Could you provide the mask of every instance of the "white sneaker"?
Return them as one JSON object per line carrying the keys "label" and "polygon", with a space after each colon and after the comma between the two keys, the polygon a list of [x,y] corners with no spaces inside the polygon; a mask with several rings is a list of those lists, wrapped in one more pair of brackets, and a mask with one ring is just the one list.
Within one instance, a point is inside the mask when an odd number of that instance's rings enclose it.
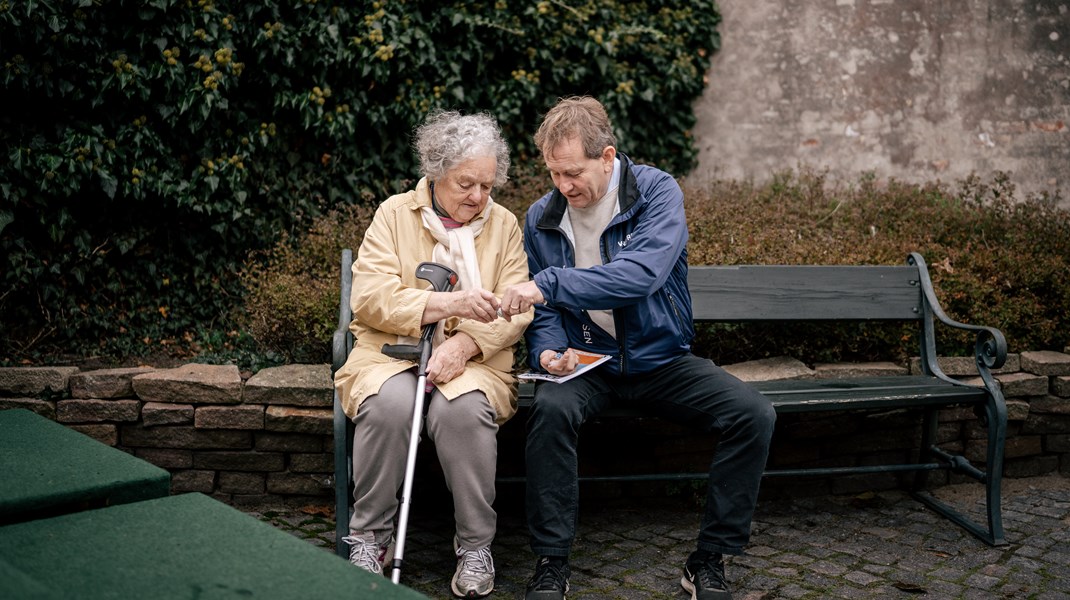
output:
{"label": "white sneaker", "polygon": [[349,544],[350,550],[349,559],[351,563],[365,570],[374,574],[382,575],[384,564],[391,558],[392,540],[384,545],[375,542],[373,533],[366,532],[361,534],[353,533],[349,536],[343,537],[341,541]]}
{"label": "white sneaker", "polygon": [[467,550],[460,547],[455,537],[454,544],[457,558],[458,558],[456,570],[451,582],[451,588],[454,595],[461,598],[481,598],[493,592],[495,573],[492,556],[489,545],[475,550]]}

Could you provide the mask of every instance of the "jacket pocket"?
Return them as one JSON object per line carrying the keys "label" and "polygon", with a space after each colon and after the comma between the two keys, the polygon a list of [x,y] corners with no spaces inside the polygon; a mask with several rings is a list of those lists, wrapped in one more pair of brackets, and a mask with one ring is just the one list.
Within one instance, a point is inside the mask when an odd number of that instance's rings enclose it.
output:
{"label": "jacket pocket", "polygon": [[690,324],[686,321],[677,304],[676,299],[671,292],[666,292],[667,298],[677,324],[677,336],[682,343],[686,343],[687,334]]}

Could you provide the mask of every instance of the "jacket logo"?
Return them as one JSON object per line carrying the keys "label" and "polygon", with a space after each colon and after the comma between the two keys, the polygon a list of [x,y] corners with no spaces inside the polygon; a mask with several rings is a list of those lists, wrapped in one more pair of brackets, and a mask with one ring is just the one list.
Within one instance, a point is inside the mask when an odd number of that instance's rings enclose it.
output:
{"label": "jacket logo", "polygon": [[624,239],[617,242],[617,245],[622,248],[624,248],[629,242],[632,236],[632,234],[630,233],[626,235]]}
{"label": "jacket logo", "polygon": [[589,345],[593,343],[593,339],[592,334],[588,325],[584,324],[582,326],[582,332],[584,343]]}

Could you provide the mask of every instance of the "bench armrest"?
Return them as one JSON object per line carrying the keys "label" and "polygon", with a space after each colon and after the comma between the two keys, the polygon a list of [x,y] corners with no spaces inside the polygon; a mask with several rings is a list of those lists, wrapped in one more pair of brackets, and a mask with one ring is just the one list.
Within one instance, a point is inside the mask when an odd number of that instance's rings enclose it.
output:
{"label": "bench armrest", "polygon": [[350,302],[352,286],[352,251],[348,249],[343,249],[341,257],[339,316],[337,326],[332,338],[332,374],[338,370],[345,363],[352,346],[352,340],[349,328],[352,317]]}
{"label": "bench armrest", "polygon": [[[1006,363],[1007,353],[1007,345],[1004,335],[997,328],[962,323],[948,317],[941,307],[937,298],[924,260],[920,254],[911,252],[907,261],[918,268],[919,277],[926,305],[941,323],[952,327],[976,332],[975,349],[974,357],[980,375],[987,380],[989,376],[988,371],[1002,367]],[[927,363],[923,365],[931,372],[942,378],[949,379],[941,371],[936,360],[935,341],[932,329],[931,319],[926,314],[923,360]]]}

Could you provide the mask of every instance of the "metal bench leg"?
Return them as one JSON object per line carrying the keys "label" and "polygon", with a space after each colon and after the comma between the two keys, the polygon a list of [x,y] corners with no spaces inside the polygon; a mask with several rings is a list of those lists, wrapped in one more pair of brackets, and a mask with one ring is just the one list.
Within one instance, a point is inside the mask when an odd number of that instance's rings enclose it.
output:
{"label": "metal bench leg", "polygon": [[335,544],[336,554],[348,560],[349,550],[348,545],[341,539],[349,534],[348,528],[349,522],[348,516],[350,508],[350,477],[349,472],[351,465],[349,458],[350,451],[347,451],[347,423],[348,419],[342,410],[337,391],[334,392],[334,451],[335,515],[336,525]]}
{"label": "metal bench leg", "polygon": [[987,471],[986,492],[988,515],[988,523],[992,538],[990,544],[995,545],[1003,545],[1007,544],[1004,534],[1001,512],[1001,487],[1004,458],[1004,449],[1006,437],[1007,417],[1005,405],[1002,398],[993,398],[986,406],[988,425]]}
{"label": "metal bench leg", "polygon": [[[939,411],[933,408],[927,408],[924,412],[921,435],[921,443],[917,462],[920,464],[933,461],[935,458],[930,450],[938,436],[938,429],[939,421],[938,417]],[[922,469],[915,472],[914,484],[912,489],[915,491],[925,490],[928,484],[928,470]]]}
{"label": "metal bench leg", "polygon": [[930,446],[929,452],[949,462],[953,471],[963,473],[985,484],[987,528],[981,526],[951,506],[937,499],[928,491],[918,488],[912,492],[912,496],[933,510],[959,525],[978,538],[992,546],[1006,545],[1001,514],[1001,487],[1007,415],[1006,410],[1001,398],[993,398],[985,405],[985,416],[988,432],[988,444],[986,460],[986,471],[982,472],[971,465],[965,457],[952,455],[935,446]]}

